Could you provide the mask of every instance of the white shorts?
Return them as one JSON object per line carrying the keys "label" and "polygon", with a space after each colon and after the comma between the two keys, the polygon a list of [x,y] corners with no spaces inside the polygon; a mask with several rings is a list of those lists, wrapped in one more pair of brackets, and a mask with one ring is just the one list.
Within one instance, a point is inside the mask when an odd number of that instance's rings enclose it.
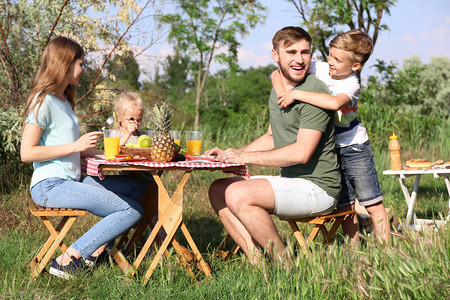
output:
{"label": "white shorts", "polygon": [[251,176],[250,179],[266,179],[271,184],[275,197],[275,208],[273,214],[279,217],[288,218],[306,217],[320,215],[332,212],[336,207],[338,200],[330,196],[321,188],[310,181],[300,178],[292,178],[277,176]]}

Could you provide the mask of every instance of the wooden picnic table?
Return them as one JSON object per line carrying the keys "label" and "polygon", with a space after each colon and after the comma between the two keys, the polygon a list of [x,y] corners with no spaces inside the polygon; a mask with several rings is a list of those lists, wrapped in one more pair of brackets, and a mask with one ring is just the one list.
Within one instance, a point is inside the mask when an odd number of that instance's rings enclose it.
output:
{"label": "wooden picnic table", "polygon": [[[125,273],[130,276],[134,276],[150,248],[154,244],[160,244],[159,248],[150,265],[145,275],[143,285],[147,283],[158,263],[166,252],[170,243],[179,256],[189,275],[194,278],[190,267],[193,262],[206,276],[211,276],[211,270],[209,266],[204,260],[183,221],[183,191],[192,172],[203,171],[220,171],[241,176],[248,176],[247,166],[242,164],[231,164],[216,162],[181,161],[176,162],[160,163],[145,161],[119,162],[96,158],[86,158],[83,162],[82,166],[85,173],[91,176],[99,176],[102,180],[106,171],[123,171],[150,172],[154,180],[151,184],[145,197],[142,202],[144,210],[144,215],[140,222],[135,226],[130,238],[127,234],[123,235],[117,246],[112,249],[110,253]],[[120,248],[124,244],[124,248],[126,252],[137,243],[148,226],[152,229],[136,259],[131,265]],[[182,174],[171,197],[160,175],[165,172],[181,172]],[[173,235],[180,228],[191,250],[180,245]],[[155,215],[159,216],[156,221]]]}

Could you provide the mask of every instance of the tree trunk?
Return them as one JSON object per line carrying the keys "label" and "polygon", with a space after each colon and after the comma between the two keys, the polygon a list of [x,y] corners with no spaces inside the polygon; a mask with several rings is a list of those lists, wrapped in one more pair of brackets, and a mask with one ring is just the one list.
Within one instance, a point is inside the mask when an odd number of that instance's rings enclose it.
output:
{"label": "tree trunk", "polygon": [[201,93],[199,92],[197,92],[196,96],[195,107],[195,111],[194,126],[194,130],[198,130],[199,128],[199,109],[200,105]]}

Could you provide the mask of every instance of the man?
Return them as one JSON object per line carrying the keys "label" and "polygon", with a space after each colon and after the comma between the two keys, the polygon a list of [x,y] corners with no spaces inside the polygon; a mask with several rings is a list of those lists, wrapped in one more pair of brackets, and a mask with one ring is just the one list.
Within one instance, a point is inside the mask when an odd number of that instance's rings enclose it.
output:
{"label": "man", "polygon": [[[269,214],[285,217],[299,217],[323,214],[332,211],[336,205],[340,190],[340,176],[334,146],[334,112],[324,110],[306,103],[296,102],[288,108],[278,107],[276,95],[272,89],[269,101],[270,123],[266,133],[249,144],[238,149],[228,149],[224,151],[216,147],[205,152],[205,154],[218,155],[218,160],[229,163],[241,163],[275,167],[281,167],[281,176],[256,176],[247,180],[240,177],[220,179],[212,184],[209,191],[210,202],[230,235],[243,250],[252,264],[257,264],[261,254],[257,246],[265,247],[272,258],[285,260],[285,246]],[[309,73],[311,58],[311,38],[307,32],[298,27],[285,27],[277,32],[272,39],[273,46],[272,58],[278,64],[284,87],[288,90],[293,88],[309,91],[328,93],[328,89],[325,84]]]}

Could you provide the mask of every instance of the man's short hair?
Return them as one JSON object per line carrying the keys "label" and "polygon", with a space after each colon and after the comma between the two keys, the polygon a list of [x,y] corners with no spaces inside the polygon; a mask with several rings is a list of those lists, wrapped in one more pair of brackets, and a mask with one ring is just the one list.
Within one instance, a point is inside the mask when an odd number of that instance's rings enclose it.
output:
{"label": "man's short hair", "polygon": [[312,43],[312,39],[308,32],[303,29],[299,27],[292,26],[288,26],[283,28],[276,32],[272,40],[273,48],[274,50],[278,51],[280,46],[288,47],[297,42],[304,39],[310,44]]}
{"label": "man's short hair", "polygon": [[334,47],[335,48],[353,53],[352,58],[354,62],[358,62],[363,65],[369,58],[372,53],[373,49],[373,42],[371,38],[364,32],[360,30],[355,29],[342,33],[341,33],[332,39],[329,46],[330,48]]}

